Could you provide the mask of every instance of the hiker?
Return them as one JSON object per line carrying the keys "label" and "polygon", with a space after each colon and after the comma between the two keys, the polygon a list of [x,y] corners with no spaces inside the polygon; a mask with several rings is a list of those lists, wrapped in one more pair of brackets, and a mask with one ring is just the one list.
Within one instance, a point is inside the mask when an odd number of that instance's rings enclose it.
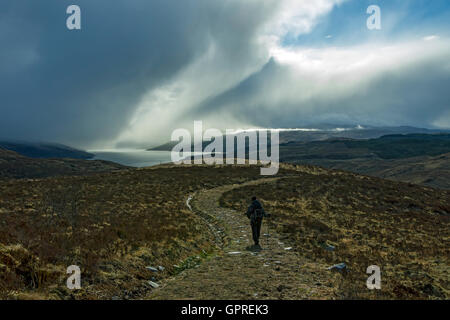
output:
{"label": "hiker", "polygon": [[264,217],[270,217],[270,214],[266,214],[261,204],[257,199],[256,197],[252,197],[252,202],[248,209],[246,213],[247,217],[250,219],[252,231],[253,240],[255,244],[255,246],[259,246],[259,241],[261,226],[263,218]]}

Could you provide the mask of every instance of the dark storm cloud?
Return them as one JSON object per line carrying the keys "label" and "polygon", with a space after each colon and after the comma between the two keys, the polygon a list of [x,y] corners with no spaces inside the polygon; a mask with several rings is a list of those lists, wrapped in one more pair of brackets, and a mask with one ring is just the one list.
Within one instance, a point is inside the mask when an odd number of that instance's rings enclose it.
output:
{"label": "dark storm cloud", "polygon": [[[342,43],[337,48],[302,45],[292,48],[283,46],[283,37],[287,34],[308,35],[337,4],[354,2],[335,0],[312,1],[308,0],[115,0],[21,0],[6,0],[0,4],[0,139],[44,140],[64,143],[79,147],[147,146],[168,141],[172,129],[191,124],[193,120],[204,120],[206,125],[222,128],[235,128],[241,126],[293,127],[320,122],[432,126],[450,127],[449,88],[450,58],[448,40],[438,26],[419,36],[404,37],[404,43],[380,40],[376,47],[367,49],[362,45]],[[82,30],[69,32],[66,27],[66,9],[71,3],[81,6]],[[271,54],[275,57],[264,66]]]}
{"label": "dark storm cloud", "polygon": [[[12,139],[32,139],[58,141],[83,146],[88,145],[94,140],[110,139],[116,137],[127,124],[143,94],[150,89],[167,81],[205,51],[213,39],[222,52],[238,59],[252,55],[250,38],[266,15],[270,14],[270,6],[258,6],[257,2],[190,0],[177,1],[163,0],[133,0],[109,1],[105,0],[49,1],[8,1],[2,1],[0,12],[0,113],[0,137]],[[66,29],[66,8],[72,4],[80,5],[82,15],[82,30],[70,31]],[[245,19],[236,19],[236,13],[249,17]]]}

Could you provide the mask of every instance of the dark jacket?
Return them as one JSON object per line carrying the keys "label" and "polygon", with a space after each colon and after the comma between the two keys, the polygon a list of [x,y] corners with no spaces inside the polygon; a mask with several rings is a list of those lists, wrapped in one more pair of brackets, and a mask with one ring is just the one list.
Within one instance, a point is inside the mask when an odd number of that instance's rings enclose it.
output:
{"label": "dark jacket", "polygon": [[267,216],[267,215],[264,210],[264,209],[261,204],[258,200],[254,200],[248,208],[246,214],[249,219],[254,219],[254,216],[255,210],[259,209],[262,210],[263,215],[264,217]]}

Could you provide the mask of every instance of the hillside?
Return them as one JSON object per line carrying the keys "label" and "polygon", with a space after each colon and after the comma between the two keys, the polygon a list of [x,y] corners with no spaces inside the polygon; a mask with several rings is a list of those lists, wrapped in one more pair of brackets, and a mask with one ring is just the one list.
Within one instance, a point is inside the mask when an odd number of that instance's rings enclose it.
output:
{"label": "hillside", "polygon": [[[139,299],[143,298],[268,299],[325,298],[448,299],[448,255],[450,192],[307,166],[282,166],[278,175],[268,180],[261,177],[257,166],[176,166],[164,165],[145,169],[130,169],[84,176],[56,177],[39,180],[16,180],[0,181],[0,294],[1,298],[98,299]],[[259,252],[247,251],[249,226],[243,215],[249,198],[256,193],[273,217],[266,250]],[[383,270],[383,289],[379,293],[365,289],[365,267],[377,263]],[[65,268],[74,263],[82,268],[82,290],[70,292],[65,286]],[[325,268],[341,261],[348,265],[348,274],[333,273]],[[335,251],[325,251],[326,245],[334,245]],[[160,272],[151,270],[160,266]]]}
{"label": "hillside", "polygon": [[0,148],[5,149],[16,152],[24,156],[34,158],[60,158],[83,159],[91,159],[94,155],[90,153],[70,147],[65,145],[54,143],[36,143],[28,142],[6,141],[0,141]]}
{"label": "hillside", "polygon": [[40,178],[65,175],[80,175],[101,172],[106,172],[116,170],[126,169],[127,167],[112,162],[99,160],[61,159],[38,159],[26,157],[12,151],[0,148],[0,179],[15,178]]}
{"label": "hillside", "polygon": [[361,140],[347,139],[342,138],[323,141],[318,141],[306,143],[294,142],[280,144],[280,153],[285,161],[300,160],[328,159],[331,160],[346,160],[362,158],[371,159],[375,158],[382,159],[402,159],[426,155],[430,156],[434,156],[450,152],[450,134],[434,134],[430,135],[424,134],[411,134],[407,135],[389,135],[374,139]]}
{"label": "hillside", "polygon": [[304,163],[321,166],[332,169],[340,169],[368,175],[400,181],[415,183],[445,189],[450,189],[450,163],[449,159],[450,147],[450,134],[411,134],[407,135],[391,135],[369,140],[336,139],[304,143],[293,142],[280,145],[280,161],[292,163]]}
{"label": "hillside", "polygon": [[362,159],[340,160],[316,159],[312,160],[292,161],[294,163],[306,163],[318,165],[326,168],[344,170],[366,175],[374,176],[387,179],[412,183],[437,188],[450,190],[450,153],[446,153],[438,156],[421,156],[403,159],[392,159],[388,160],[382,159]]}

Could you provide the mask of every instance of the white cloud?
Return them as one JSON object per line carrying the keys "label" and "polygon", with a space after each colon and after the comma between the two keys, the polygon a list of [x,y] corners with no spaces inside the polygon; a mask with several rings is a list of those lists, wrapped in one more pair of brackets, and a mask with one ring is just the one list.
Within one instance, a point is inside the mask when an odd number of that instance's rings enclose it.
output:
{"label": "white cloud", "polygon": [[449,117],[445,113],[448,108],[450,77],[450,69],[446,68],[450,59],[450,41],[443,39],[424,46],[422,40],[409,41],[393,44],[368,44],[349,47],[332,47],[319,49],[309,48],[294,48],[273,47],[271,52],[275,60],[268,64],[263,70],[235,88],[211,101],[210,105],[217,110],[229,110],[252,122],[253,126],[292,126],[319,123],[362,123],[374,125],[390,125],[445,126]]}
{"label": "white cloud", "polygon": [[447,50],[449,47],[449,43],[445,41],[436,42],[429,46],[425,46],[419,41],[406,41],[401,43],[391,44],[366,44],[347,47],[307,48],[300,47],[294,48],[287,48],[279,46],[275,46],[270,49],[271,54],[280,64],[287,65],[302,72],[311,72],[318,75],[327,76],[335,74],[348,74],[352,72],[364,72],[366,78],[373,73],[391,69],[399,68],[434,54]]}
{"label": "white cloud", "polygon": [[335,5],[339,5],[347,0],[317,0],[313,1],[309,0],[285,0],[281,2],[279,13],[275,15],[273,20],[269,25],[270,31],[267,33],[272,33],[279,37],[283,37],[287,34],[291,34],[292,36],[296,37],[302,34],[309,33],[315,25],[320,17],[330,12]]}
{"label": "white cloud", "polygon": [[423,38],[423,40],[428,41],[438,40],[440,37],[436,35],[429,35],[431,36],[427,36]]}

